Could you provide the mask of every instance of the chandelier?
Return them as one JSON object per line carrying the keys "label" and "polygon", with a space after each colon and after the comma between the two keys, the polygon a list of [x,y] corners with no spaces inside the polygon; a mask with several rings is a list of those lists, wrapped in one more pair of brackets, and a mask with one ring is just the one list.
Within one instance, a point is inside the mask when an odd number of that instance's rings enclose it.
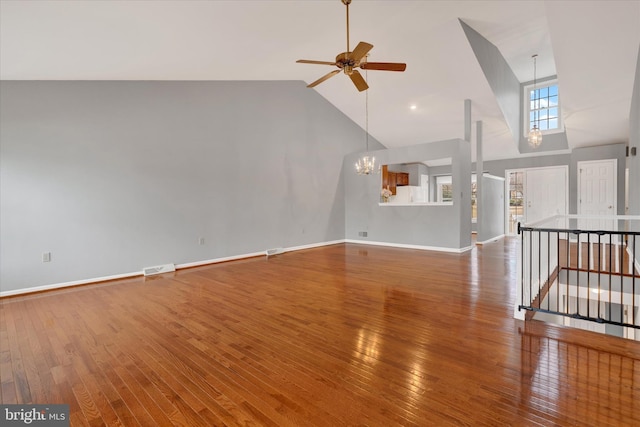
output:
{"label": "chandelier", "polygon": [[533,89],[534,97],[533,96],[534,104],[534,122],[533,126],[529,132],[528,137],[528,141],[529,145],[533,148],[537,148],[541,145],[542,141],[542,134],[539,128],[538,123],[539,106],[540,100],[537,91],[537,86],[536,65],[537,53],[532,56],[534,64],[534,91]]}
{"label": "chandelier", "polygon": [[367,175],[372,174],[376,172],[375,167],[375,157],[366,155],[357,160],[355,165],[356,171],[359,175]]}
{"label": "chandelier", "polygon": [[[366,152],[355,164],[357,174],[362,175],[367,175],[374,174],[380,170],[376,170],[376,162],[375,157],[369,155],[369,148],[368,115],[368,95],[369,91],[367,90],[365,93],[365,128],[366,148]],[[367,72],[365,69],[365,81],[369,80],[368,79]]]}

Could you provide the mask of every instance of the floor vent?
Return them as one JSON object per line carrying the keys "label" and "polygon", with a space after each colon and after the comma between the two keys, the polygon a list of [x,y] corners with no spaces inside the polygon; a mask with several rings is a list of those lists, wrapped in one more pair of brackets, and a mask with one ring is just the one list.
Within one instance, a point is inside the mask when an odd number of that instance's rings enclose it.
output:
{"label": "floor vent", "polygon": [[284,253],[284,248],[274,248],[272,249],[267,249],[266,252],[266,257]]}
{"label": "floor vent", "polygon": [[143,269],[144,276],[166,273],[175,271],[175,265],[173,264],[167,264],[158,266],[151,267],[147,267]]}

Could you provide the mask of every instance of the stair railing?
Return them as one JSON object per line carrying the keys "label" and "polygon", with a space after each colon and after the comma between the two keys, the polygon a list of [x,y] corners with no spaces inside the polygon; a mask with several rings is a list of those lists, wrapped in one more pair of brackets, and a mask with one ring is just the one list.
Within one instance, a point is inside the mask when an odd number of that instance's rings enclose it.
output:
{"label": "stair railing", "polygon": [[582,327],[583,322],[596,322],[589,325],[588,329],[604,331],[606,324],[634,330],[625,330],[624,336],[640,338],[640,216],[593,217],[569,215],[552,217],[536,223],[524,225],[518,223],[518,233],[520,237],[517,296],[514,312],[514,317],[526,320],[536,318],[549,319],[548,315],[562,317],[562,324]]}

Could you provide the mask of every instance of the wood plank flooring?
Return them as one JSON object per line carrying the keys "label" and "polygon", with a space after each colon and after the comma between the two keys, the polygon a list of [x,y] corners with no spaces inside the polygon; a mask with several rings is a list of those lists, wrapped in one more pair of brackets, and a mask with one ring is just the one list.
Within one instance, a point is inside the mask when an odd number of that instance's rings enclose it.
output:
{"label": "wood plank flooring", "polygon": [[344,244],[207,266],[154,277],[129,279],[0,300],[0,399],[2,403],[69,403],[72,426],[120,425],[125,426],[251,426],[445,426],[449,425],[488,426],[625,426],[640,425],[640,343],[579,330],[513,319],[517,239],[507,239],[458,254]]}

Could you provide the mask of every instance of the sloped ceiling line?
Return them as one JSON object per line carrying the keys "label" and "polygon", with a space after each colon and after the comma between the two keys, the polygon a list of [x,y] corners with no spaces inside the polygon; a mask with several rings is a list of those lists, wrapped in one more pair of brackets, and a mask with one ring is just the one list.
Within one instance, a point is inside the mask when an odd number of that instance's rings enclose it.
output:
{"label": "sloped ceiling line", "polygon": [[523,134],[522,105],[523,84],[517,78],[498,48],[470,26],[460,19],[459,21],[486,79],[489,84],[511,133],[517,148],[520,153],[547,151],[566,150],[568,145],[565,131],[550,135],[545,135],[542,146],[536,150],[529,146]]}

